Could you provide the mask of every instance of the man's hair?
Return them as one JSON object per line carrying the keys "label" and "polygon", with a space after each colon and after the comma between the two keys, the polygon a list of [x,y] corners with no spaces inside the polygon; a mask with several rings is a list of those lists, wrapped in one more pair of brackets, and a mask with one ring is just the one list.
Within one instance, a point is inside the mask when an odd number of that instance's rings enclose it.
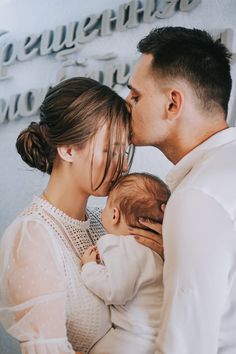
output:
{"label": "man's hair", "polygon": [[197,29],[189,29],[182,27],[163,27],[154,29],[144,38],[138,44],[138,49],[142,54],[153,54],[152,69],[163,77],[173,79],[178,78],[185,79],[194,89],[203,109],[208,110],[219,107],[223,109],[226,118],[232,83],[230,72],[230,61],[231,55],[227,48],[219,40],[215,40],[205,31]]}
{"label": "man's hair", "polygon": [[132,225],[138,227],[143,227],[138,220],[139,217],[149,218],[150,220],[162,222],[163,214],[161,210],[161,205],[166,203],[170,195],[170,192],[166,184],[159,178],[153,175],[146,173],[132,173],[119,178],[118,181],[113,186],[109,193],[108,202],[118,207],[121,213],[124,217],[128,225]]}

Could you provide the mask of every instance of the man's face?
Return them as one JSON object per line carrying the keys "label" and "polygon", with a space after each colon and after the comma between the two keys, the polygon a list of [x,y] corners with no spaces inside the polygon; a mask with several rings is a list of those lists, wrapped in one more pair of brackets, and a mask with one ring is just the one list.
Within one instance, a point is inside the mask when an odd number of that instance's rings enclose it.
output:
{"label": "man's face", "polygon": [[167,129],[165,121],[165,109],[167,102],[164,88],[161,81],[158,80],[157,74],[152,71],[151,67],[152,55],[150,54],[143,54],[139,60],[129,81],[130,92],[127,98],[127,101],[131,107],[132,115],[132,142],[136,145],[150,145],[158,147],[166,137]]}

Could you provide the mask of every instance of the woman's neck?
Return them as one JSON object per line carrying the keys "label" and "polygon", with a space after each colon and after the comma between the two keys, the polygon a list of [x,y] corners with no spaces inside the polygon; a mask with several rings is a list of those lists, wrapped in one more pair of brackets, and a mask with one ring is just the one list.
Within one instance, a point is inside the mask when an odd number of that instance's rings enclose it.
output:
{"label": "woman's neck", "polygon": [[86,208],[89,196],[84,194],[74,187],[74,183],[67,183],[67,181],[60,179],[53,175],[51,175],[47,186],[42,194],[42,197],[49,202],[58,209],[62,211],[66,214],[72,218],[77,219],[82,221],[86,219]]}

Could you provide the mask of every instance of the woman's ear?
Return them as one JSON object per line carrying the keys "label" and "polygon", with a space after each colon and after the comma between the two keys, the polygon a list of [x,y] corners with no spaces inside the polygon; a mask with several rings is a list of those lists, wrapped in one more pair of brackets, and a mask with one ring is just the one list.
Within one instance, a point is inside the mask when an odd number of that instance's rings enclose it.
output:
{"label": "woman's ear", "polygon": [[184,101],[184,96],[181,90],[176,89],[172,89],[171,91],[170,89],[168,96],[167,113],[168,119],[173,120],[177,119],[179,117],[182,110],[183,105]]}
{"label": "woman's ear", "polygon": [[73,160],[72,146],[68,145],[63,145],[58,147],[57,148],[57,152],[61,159],[67,162],[72,162]]}
{"label": "woman's ear", "polygon": [[112,216],[112,223],[113,225],[117,225],[119,223],[120,219],[120,213],[119,209],[115,207],[114,209],[113,207]]}

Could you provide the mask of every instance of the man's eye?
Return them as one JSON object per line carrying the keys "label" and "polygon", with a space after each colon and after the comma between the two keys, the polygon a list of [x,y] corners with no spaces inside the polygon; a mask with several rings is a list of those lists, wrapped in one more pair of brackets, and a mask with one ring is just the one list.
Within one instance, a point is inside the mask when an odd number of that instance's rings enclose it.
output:
{"label": "man's eye", "polygon": [[136,104],[138,101],[139,97],[137,96],[131,96],[131,100],[135,102]]}

